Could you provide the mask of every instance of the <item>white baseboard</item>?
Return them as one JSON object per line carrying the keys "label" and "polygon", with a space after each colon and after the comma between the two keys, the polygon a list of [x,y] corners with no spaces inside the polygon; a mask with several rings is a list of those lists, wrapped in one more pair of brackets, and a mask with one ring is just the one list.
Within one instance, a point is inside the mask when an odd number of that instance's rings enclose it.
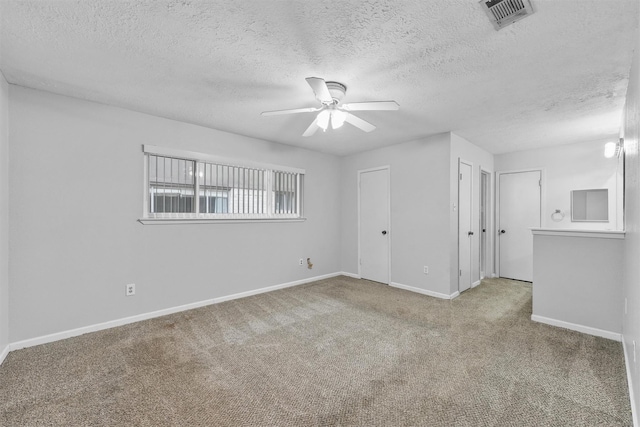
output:
{"label": "white baseboard", "polygon": [[285,283],[253,290],[196,302],[146,313],[87,326],[60,332],[16,342],[10,343],[5,351],[11,351],[57,341],[89,333],[129,324],[197,308],[236,299],[295,286],[341,275],[341,271]]}
{"label": "white baseboard", "polygon": [[444,299],[452,299],[458,296],[460,292],[456,292],[450,295],[442,293],[432,291],[420,288],[418,288],[394,282],[390,282],[390,286],[402,289],[421,294],[437,298]]}
{"label": "white baseboard", "polygon": [[0,366],[3,363],[10,350],[10,345],[8,344],[0,353]]}
{"label": "white baseboard", "polygon": [[639,427],[637,409],[634,395],[634,391],[632,383],[631,368],[631,363],[630,365],[631,357],[627,352],[627,346],[625,345],[624,336],[622,338],[622,343],[625,362],[626,371],[628,388],[632,413],[633,427]]}
{"label": "white baseboard", "polygon": [[591,335],[609,339],[620,342],[622,341],[622,335],[619,333],[612,332],[599,329],[582,325],[572,323],[537,315],[532,315],[530,320],[537,322],[567,329]]}
{"label": "white baseboard", "polygon": [[194,303],[195,307],[189,307],[183,310],[177,310],[180,311],[188,310],[190,309],[218,303],[268,292],[308,283],[341,275],[343,273],[338,272],[332,273],[299,280],[249,291],[216,298],[204,302],[206,304]]}
{"label": "white baseboard", "polygon": [[477,286],[481,284],[481,280],[477,280],[479,281],[476,281],[471,284],[471,288],[477,287]]}
{"label": "white baseboard", "polygon": [[342,275],[357,279],[361,279],[361,276],[357,274],[346,272],[340,272],[339,275]]}

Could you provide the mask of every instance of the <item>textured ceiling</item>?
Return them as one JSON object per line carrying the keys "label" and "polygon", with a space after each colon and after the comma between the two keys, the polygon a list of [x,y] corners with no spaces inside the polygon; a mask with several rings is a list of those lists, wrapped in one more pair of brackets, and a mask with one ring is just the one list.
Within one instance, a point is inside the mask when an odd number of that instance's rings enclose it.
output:
{"label": "textured ceiling", "polygon": [[[494,153],[607,138],[618,134],[638,20],[638,0],[531,0],[536,13],[496,33],[477,0],[391,0],[289,1],[243,0],[215,1],[95,0],[67,1],[0,0],[0,68],[10,83],[68,95],[267,140],[342,155],[451,131]],[[314,118],[314,113],[261,117],[260,111],[318,106],[304,78],[312,76],[341,82],[349,86],[344,102],[396,100],[401,111],[357,112],[359,116],[379,127],[368,135],[349,125],[304,139],[301,135]]]}

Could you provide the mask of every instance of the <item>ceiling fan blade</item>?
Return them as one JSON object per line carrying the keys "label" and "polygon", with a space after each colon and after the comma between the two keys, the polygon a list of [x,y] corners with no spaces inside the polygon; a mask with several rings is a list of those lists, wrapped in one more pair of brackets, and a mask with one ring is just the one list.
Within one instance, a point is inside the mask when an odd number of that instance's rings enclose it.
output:
{"label": "ceiling fan blade", "polygon": [[394,101],[375,101],[371,102],[360,102],[344,104],[340,107],[346,111],[354,111],[377,110],[399,110],[399,105]]}
{"label": "ceiling fan blade", "polygon": [[318,111],[322,108],[299,108],[297,109],[279,110],[262,112],[261,115],[266,116],[278,115],[289,114],[299,113],[312,112]]}
{"label": "ceiling fan blade", "polygon": [[314,77],[307,77],[306,80],[313,90],[317,100],[324,104],[331,103],[333,102],[333,99],[326,84],[325,80],[320,78]]}
{"label": "ceiling fan blade", "polygon": [[319,128],[319,126],[317,124],[317,116],[316,118],[306,130],[303,134],[302,136],[305,137],[312,136]]}
{"label": "ceiling fan blade", "polygon": [[353,115],[354,114],[347,113],[347,115],[345,119],[345,121],[362,130],[366,132],[370,132],[376,129],[376,127],[370,123],[358,117]]}

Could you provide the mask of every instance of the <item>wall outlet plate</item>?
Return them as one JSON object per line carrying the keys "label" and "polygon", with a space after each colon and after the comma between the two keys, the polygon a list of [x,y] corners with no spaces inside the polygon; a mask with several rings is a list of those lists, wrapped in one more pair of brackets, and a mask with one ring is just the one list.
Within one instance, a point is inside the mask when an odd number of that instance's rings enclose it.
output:
{"label": "wall outlet plate", "polygon": [[299,260],[299,265],[302,266],[304,265],[304,260],[305,259],[301,258]]}
{"label": "wall outlet plate", "polygon": [[424,266],[423,269],[424,274],[429,274],[429,268],[428,266]]}
{"label": "wall outlet plate", "polygon": [[127,284],[125,288],[125,294],[126,296],[130,296],[135,295],[135,284]]}

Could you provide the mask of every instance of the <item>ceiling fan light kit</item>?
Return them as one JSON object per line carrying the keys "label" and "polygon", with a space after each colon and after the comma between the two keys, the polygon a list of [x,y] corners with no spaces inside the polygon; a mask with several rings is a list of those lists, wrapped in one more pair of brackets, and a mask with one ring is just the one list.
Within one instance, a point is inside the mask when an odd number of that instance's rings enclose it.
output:
{"label": "ceiling fan light kit", "polygon": [[328,126],[330,118],[330,111],[325,109],[320,112],[317,117],[317,126],[321,128],[325,132],[328,127]]}
{"label": "ceiling fan light kit", "polygon": [[337,129],[344,125],[347,113],[343,111],[335,109],[335,110],[331,111],[331,124],[333,129]]}
{"label": "ceiling fan light kit", "polygon": [[322,105],[318,108],[302,108],[285,110],[267,111],[262,113],[263,116],[290,114],[308,112],[319,112],[315,119],[303,134],[304,138],[313,135],[318,129],[322,129],[324,133],[328,128],[330,123],[333,130],[342,127],[345,121],[365,132],[370,132],[376,129],[374,125],[350,113],[350,111],[384,111],[399,110],[399,105],[394,101],[383,101],[361,102],[345,104],[341,104],[342,100],[345,97],[347,86],[341,83],[332,81],[326,81],[320,78],[314,77],[309,77],[305,79],[312,89],[317,99]]}

